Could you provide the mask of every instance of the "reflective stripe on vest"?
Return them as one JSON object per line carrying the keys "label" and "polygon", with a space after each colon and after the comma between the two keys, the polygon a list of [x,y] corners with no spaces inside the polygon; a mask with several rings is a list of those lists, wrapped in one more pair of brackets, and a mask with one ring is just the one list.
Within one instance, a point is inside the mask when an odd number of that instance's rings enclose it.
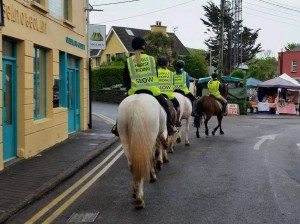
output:
{"label": "reflective stripe on vest", "polygon": [[209,94],[213,95],[217,98],[220,98],[221,96],[220,91],[219,93],[219,88],[220,82],[217,80],[213,81],[209,81],[208,84]]}
{"label": "reflective stripe on vest", "polygon": [[186,84],[186,73],[185,71],[181,74],[174,74],[174,88],[175,90],[178,89],[182,90],[185,94],[188,94],[189,92],[189,90]]}
{"label": "reflective stripe on vest", "polygon": [[138,66],[135,59],[135,56],[130,56],[127,60],[128,67],[131,81],[131,87],[128,92],[129,96],[130,95],[134,94],[137,90],[147,90],[151,91],[154,96],[156,96],[162,94],[157,85],[158,84],[158,80],[156,71],[156,67],[154,58],[145,54],[141,54],[141,66]]}
{"label": "reflective stripe on vest", "polygon": [[158,71],[158,80],[159,84],[158,86],[161,92],[166,95],[169,99],[173,99],[175,96],[174,92],[173,77],[173,72],[167,69],[159,68]]}

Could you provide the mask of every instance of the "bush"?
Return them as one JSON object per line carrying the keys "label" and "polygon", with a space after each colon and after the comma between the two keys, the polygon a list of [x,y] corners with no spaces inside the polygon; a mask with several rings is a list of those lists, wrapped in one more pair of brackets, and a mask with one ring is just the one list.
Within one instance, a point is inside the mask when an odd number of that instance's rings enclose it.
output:
{"label": "bush", "polygon": [[110,87],[114,85],[123,83],[123,74],[124,68],[122,67],[98,67],[100,68],[93,69],[92,72],[91,83],[91,87],[92,91],[95,91],[106,87]]}

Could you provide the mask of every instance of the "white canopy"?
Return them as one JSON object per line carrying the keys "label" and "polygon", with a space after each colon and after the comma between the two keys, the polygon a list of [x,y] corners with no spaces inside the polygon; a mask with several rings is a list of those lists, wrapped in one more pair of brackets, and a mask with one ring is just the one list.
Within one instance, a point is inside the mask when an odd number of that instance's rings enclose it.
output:
{"label": "white canopy", "polygon": [[300,85],[296,80],[285,73],[283,73],[283,74],[279,76],[281,78],[291,82],[296,85],[300,86]]}

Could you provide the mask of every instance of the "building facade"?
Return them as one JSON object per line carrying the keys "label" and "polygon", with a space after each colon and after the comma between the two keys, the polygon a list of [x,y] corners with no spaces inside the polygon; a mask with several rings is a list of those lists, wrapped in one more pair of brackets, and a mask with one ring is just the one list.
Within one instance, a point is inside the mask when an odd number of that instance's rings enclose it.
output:
{"label": "building facade", "polygon": [[0,31],[0,53],[1,57],[0,76],[0,116],[0,170],[4,169],[5,163],[13,158],[20,157],[25,159],[31,157],[48,148],[68,138],[69,134],[81,130],[87,129],[88,117],[88,82],[86,16],[86,1],[68,0],[3,0],[4,24]]}
{"label": "building facade", "polygon": [[279,52],[278,55],[278,68],[279,74],[287,73],[289,76],[299,81],[300,79],[300,70],[298,69],[298,65],[300,62],[300,46],[299,46],[294,49],[290,51],[283,52]]}
{"label": "building facade", "polygon": [[189,52],[179,39],[174,33],[167,32],[167,26],[162,26],[161,22],[156,22],[156,24],[150,26],[150,30],[139,29],[127,27],[122,27],[112,26],[107,36],[106,41],[106,49],[99,52],[93,59],[93,67],[97,67],[104,63],[110,63],[113,58],[122,57],[128,57],[134,54],[134,50],[131,45],[133,38],[137,36],[145,38],[148,34],[153,33],[161,33],[165,35],[173,38],[173,45],[172,49],[167,49],[170,51],[170,55],[174,51],[180,56],[184,56],[189,55]]}

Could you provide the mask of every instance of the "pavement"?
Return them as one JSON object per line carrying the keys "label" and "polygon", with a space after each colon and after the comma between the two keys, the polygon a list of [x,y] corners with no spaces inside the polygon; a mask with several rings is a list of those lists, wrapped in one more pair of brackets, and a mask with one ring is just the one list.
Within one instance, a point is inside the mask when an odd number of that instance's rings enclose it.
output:
{"label": "pavement", "polygon": [[110,133],[112,124],[103,120],[97,116],[92,115],[92,129],[76,133],[72,135],[66,140],[56,145],[29,159],[15,159],[5,164],[4,170],[0,172],[0,223],[4,223],[7,219],[25,207],[56,187],[60,183],[69,178],[88,163],[99,155],[110,146],[119,140],[119,138]]}
{"label": "pavement", "polygon": [[[120,139],[110,133],[112,124],[102,119],[98,116],[93,115],[92,120],[92,129],[71,135],[68,139],[56,145],[29,159],[17,159],[5,165],[4,171],[0,171],[0,223],[4,223],[7,219],[25,207],[56,187],[60,183],[69,178],[88,163],[99,155],[110,146]],[[248,114],[245,118],[262,119],[299,119],[300,116],[290,115],[276,115],[254,114]]]}

